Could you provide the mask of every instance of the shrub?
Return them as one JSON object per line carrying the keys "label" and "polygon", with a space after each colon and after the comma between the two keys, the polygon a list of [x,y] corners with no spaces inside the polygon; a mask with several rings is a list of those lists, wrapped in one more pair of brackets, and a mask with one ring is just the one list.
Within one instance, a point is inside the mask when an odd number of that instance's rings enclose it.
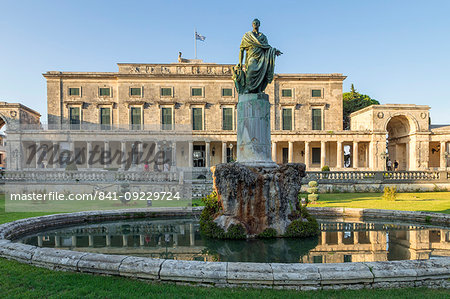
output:
{"label": "shrub", "polygon": [[382,198],[385,200],[394,201],[395,201],[397,194],[397,188],[395,187],[385,187],[384,189],[384,193]]}
{"label": "shrub", "polygon": [[321,170],[324,172],[329,172],[330,171],[330,167],[326,165],[324,166],[323,166]]}
{"label": "shrub", "polygon": [[309,187],[317,187],[318,185],[319,184],[315,181],[310,181],[308,184]]}
{"label": "shrub", "polygon": [[306,221],[302,221],[302,219],[298,219],[293,221],[289,224],[287,228],[284,236],[286,237],[293,238],[305,238],[315,236],[319,234],[319,226],[317,220],[310,216],[308,216]]}
{"label": "shrub", "polygon": [[258,238],[265,239],[273,238],[277,237],[277,231],[273,228],[268,228],[264,230],[264,231],[257,235]]}
{"label": "shrub", "polygon": [[224,236],[225,239],[245,239],[247,238],[246,231],[242,225],[238,224],[231,224],[228,228],[228,229]]}
{"label": "shrub", "polygon": [[318,200],[319,196],[318,194],[309,194],[308,196],[308,200],[309,202],[313,202],[314,203]]}
{"label": "shrub", "polygon": [[319,197],[318,192],[318,183],[315,181],[310,181],[308,184],[309,187],[311,187],[307,189],[307,192],[311,194],[308,195],[308,201],[313,203],[317,201]]}

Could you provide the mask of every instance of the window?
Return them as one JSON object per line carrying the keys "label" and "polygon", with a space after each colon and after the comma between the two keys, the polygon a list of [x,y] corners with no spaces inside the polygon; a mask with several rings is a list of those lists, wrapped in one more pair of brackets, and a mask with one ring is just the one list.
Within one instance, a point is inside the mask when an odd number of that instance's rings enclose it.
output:
{"label": "window", "polygon": [[312,109],[312,130],[322,130],[322,113],[321,109]]}
{"label": "window", "polygon": [[0,164],[3,164],[3,156],[4,155],[0,154]]}
{"label": "window", "polygon": [[161,88],[161,95],[162,97],[166,96],[171,97],[172,95],[172,88],[168,87],[163,87],[165,88]]}
{"label": "window", "polygon": [[111,89],[109,88],[99,88],[99,96],[109,97],[111,94]]}
{"label": "window", "polygon": [[282,111],[282,129],[285,130],[292,130],[292,109],[290,108],[283,108]]}
{"label": "window", "polygon": [[319,148],[312,148],[312,163],[315,164],[320,164],[321,162],[321,149]]}
{"label": "window", "polygon": [[69,110],[69,115],[70,129],[76,129],[76,130],[80,129],[80,123],[81,119],[80,114],[80,107],[70,107]]}
{"label": "window", "polygon": [[348,262],[352,262],[352,255],[344,255],[344,263]]}
{"label": "window", "polygon": [[111,127],[111,109],[109,108],[100,108],[100,119],[101,129],[104,130],[109,130]]}
{"label": "window", "polygon": [[193,130],[203,130],[203,109],[201,108],[192,108],[192,118]]}
{"label": "window", "polygon": [[222,91],[222,97],[229,97],[233,96],[233,92],[232,88],[223,88]]}
{"label": "window", "polygon": [[140,88],[130,88],[130,95],[133,96],[141,96],[141,93],[142,89]]}
{"label": "window", "polygon": [[69,88],[69,96],[80,96],[80,88]]}
{"label": "window", "polygon": [[323,263],[323,257],[321,256],[313,256],[313,263]]}
{"label": "window", "polygon": [[282,89],[282,97],[292,97],[292,89]]}
{"label": "window", "polygon": [[289,155],[289,151],[288,148],[282,148],[282,162],[283,164],[287,164],[288,162]]}
{"label": "window", "polygon": [[221,110],[223,110],[223,130],[233,130],[233,108],[225,108],[225,107]]}
{"label": "window", "polygon": [[322,90],[318,89],[313,89],[311,95],[313,97],[322,97]]}
{"label": "window", "polygon": [[142,121],[141,116],[141,107],[131,107],[130,113],[131,119],[131,128],[134,129],[138,130],[141,129],[141,125]]}
{"label": "window", "polygon": [[203,88],[191,88],[191,96],[203,96]]}
{"label": "window", "polygon": [[165,130],[170,130],[174,129],[172,127],[173,122],[172,119],[172,108],[170,107],[163,107],[161,110],[161,119],[162,129]]}

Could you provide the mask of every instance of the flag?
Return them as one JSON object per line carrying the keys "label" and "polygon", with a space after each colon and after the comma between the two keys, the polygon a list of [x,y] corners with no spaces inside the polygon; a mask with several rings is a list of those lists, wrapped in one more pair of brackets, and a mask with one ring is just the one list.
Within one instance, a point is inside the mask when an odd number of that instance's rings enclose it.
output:
{"label": "flag", "polygon": [[196,40],[205,41],[206,37],[201,35],[196,32],[195,31],[195,36]]}

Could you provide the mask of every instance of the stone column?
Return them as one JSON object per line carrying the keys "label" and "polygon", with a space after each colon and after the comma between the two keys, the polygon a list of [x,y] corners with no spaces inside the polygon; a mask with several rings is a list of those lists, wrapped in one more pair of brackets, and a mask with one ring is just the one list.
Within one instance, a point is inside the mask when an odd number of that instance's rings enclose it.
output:
{"label": "stone column", "polygon": [[206,168],[210,169],[208,168],[212,167],[210,165],[210,142],[205,142],[205,156]]}
{"label": "stone column", "polygon": [[176,157],[177,145],[175,141],[173,141],[172,144],[172,166],[176,166]]}
{"label": "stone column", "polygon": [[272,142],[272,159],[276,164],[277,162],[277,144],[276,142]]}
{"label": "stone column", "polygon": [[192,223],[189,224],[190,240],[190,245],[193,246],[195,245],[195,232],[194,227]]}
{"label": "stone column", "polygon": [[189,149],[188,153],[189,157],[188,155],[189,167],[191,167],[192,169],[193,165],[193,143],[191,140],[189,143]]}
{"label": "stone column", "polygon": [[374,170],[374,165],[373,148],[374,144],[373,141],[370,141],[369,143],[369,147],[368,152],[369,150],[368,159],[368,166],[369,170]]}
{"label": "stone column", "polygon": [[106,235],[106,246],[109,247],[111,246],[111,235]]}
{"label": "stone column", "polygon": [[74,162],[76,165],[75,156],[76,158],[75,149],[75,141],[71,140],[73,141],[70,141],[70,151],[71,155],[70,157],[70,161]]}
{"label": "stone column", "polygon": [[357,141],[353,141],[353,168],[357,168],[359,167],[358,164],[358,143]]}
{"label": "stone column", "polygon": [[71,241],[72,247],[77,247],[77,237],[76,236],[72,236],[72,240]]}
{"label": "stone column", "polygon": [[327,233],[323,231],[321,233],[321,245],[326,245],[326,235]]}
{"label": "stone column", "polygon": [[227,161],[226,157],[226,153],[227,143],[226,142],[222,142],[222,163],[226,163]]}
{"label": "stone column", "polygon": [[92,235],[88,235],[88,245],[89,247],[93,247],[94,245],[94,237]]}
{"label": "stone column", "polygon": [[337,141],[337,167],[338,169],[342,169],[343,167],[343,142],[341,141]]}
{"label": "stone column", "polygon": [[59,236],[55,236],[55,247],[57,248],[61,247],[61,237]]}
{"label": "stone column", "polygon": [[291,141],[289,141],[288,144],[288,163],[293,163],[293,159],[294,153],[293,147],[294,143]]}
{"label": "stone column", "polygon": [[126,152],[126,143],[127,142],[123,141],[121,143],[121,163],[120,168],[123,170],[125,170],[125,166],[127,162],[126,162],[128,158],[127,156],[128,156]]}
{"label": "stone column", "polygon": [[104,160],[104,167],[107,167],[111,164],[109,162],[110,158],[110,146],[109,141],[105,141],[104,144],[104,156],[103,154]]}
{"label": "stone column", "polygon": [[445,170],[446,170],[447,165],[446,164],[445,151],[446,153],[446,143],[445,141],[441,141],[440,144],[440,169]]}
{"label": "stone column", "polygon": [[141,159],[144,157],[143,152],[143,142],[139,142],[138,145],[137,153],[138,157],[138,165],[142,163]]}
{"label": "stone column", "polygon": [[39,150],[40,148],[40,144],[41,146],[40,142],[35,142],[36,151],[35,152],[35,168],[38,169],[39,167],[38,162],[40,157],[42,153],[43,152]]}
{"label": "stone column", "polygon": [[141,234],[142,235],[139,235],[140,242],[140,246],[143,247],[145,244],[145,236]]}
{"label": "stone column", "polygon": [[122,237],[123,243],[123,247],[127,247],[128,245],[128,239],[127,235],[123,235]]}
{"label": "stone column", "polygon": [[321,141],[321,166],[320,166],[321,168],[325,166],[326,162],[326,143],[325,141]]}
{"label": "stone column", "polygon": [[90,160],[90,156],[92,149],[92,143],[91,141],[87,141],[86,144],[86,166],[88,169],[92,167],[92,164],[91,166],[89,162]]}
{"label": "stone column", "polygon": [[53,162],[52,167],[54,168],[58,168],[59,166],[59,155],[58,157],[59,151],[59,144],[58,142],[54,142],[53,145],[53,154],[52,152],[53,158]]}
{"label": "stone column", "polygon": [[305,141],[305,161],[306,169],[308,170],[309,165],[310,161],[310,143],[309,141]]}

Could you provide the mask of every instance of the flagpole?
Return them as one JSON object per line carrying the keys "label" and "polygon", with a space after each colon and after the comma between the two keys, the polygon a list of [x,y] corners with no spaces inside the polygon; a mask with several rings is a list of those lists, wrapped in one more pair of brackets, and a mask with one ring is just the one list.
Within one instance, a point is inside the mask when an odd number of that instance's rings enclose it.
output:
{"label": "flagpole", "polygon": [[197,34],[196,27],[195,30],[194,36],[195,48],[195,59],[197,59],[197,37],[196,39]]}

